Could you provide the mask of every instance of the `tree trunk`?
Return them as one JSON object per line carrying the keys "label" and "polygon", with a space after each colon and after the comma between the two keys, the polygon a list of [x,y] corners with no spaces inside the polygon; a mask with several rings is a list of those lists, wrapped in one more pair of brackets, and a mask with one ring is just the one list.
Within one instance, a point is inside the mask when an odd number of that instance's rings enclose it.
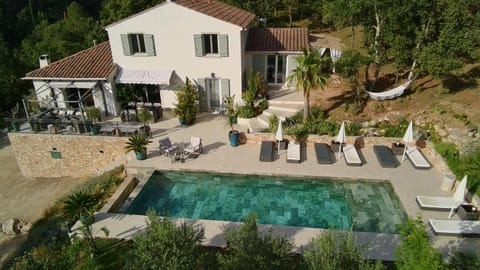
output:
{"label": "tree trunk", "polygon": [[373,80],[371,84],[371,90],[374,90],[376,82],[377,82],[381,65],[380,62],[379,40],[381,31],[381,20],[379,14],[377,10],[376,3],[375,4],[375,14],[376,26],[374,26],[375,31],[374,46],[374,75]]}
{"label": "tree trunk", "polygon": [[307,93],[304,93],[304,112],[303,119],[305,123],[309,118],[310,113],[309,112],[309,92],[305,92]]}
{"label": "tree trunk", "polygon": [[[430,25],[432,21],[432,16],[430,16],[425,26],[422,30],[422,36],[418,42],[415,49],[416,50],[418,51],[423,43],[423,41],[427,35],[429,31]],[[417,76],[414,74],[417,62],[416,58],[413,62],[409,73],[408,80],[414,80]]]}

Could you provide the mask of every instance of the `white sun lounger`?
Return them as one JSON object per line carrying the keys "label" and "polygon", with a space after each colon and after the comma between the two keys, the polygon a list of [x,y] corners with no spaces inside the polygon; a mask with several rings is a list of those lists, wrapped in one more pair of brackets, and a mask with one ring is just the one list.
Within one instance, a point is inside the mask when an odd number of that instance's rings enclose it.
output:
{"label": "white sun lounger", "polygon": [[431,165],[430,164],[423,155],[418,148],[414,147],[407,149],[406,154],[408,158],[411,162],[413,166],[417,169],[427,169],[431,168]]}
{"label": "white sun lounger", "polygon": [[351,145],[347,144],[347,145],[343,147],[343,152],[346,163],[350,166],[361,166],[362,164],[362,162],[354,145]]}
{"label": "white sun lounger", "polygon": [[292,163],[299,163],[301,159],[300,142],[296,141],[290,141],[288,145],[287,154],[287,162]]}
{"label": "white sun lounger", "polygon": [[417,194],[416,199],[421,208],[440,209],[451,210],[455,203],[452,197],[446,197],[426,196],[418,195]]}
{"label": "white sun lounger", "polygon": [[437,234],[447,234],[451,235],[472,236],[480,236],[480,220],[455,220],[433,219],[429,219],[429,223],[433,230]]}

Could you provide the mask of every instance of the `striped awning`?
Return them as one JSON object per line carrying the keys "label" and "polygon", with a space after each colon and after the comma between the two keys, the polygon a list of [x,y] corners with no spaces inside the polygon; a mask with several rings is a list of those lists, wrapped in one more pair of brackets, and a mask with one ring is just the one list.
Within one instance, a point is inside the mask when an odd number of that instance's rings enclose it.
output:
{"label": "striped awning", "polygon": [[121,69],[118,74],[116,80],[117,83],[126,84],[141,84],[162,85],[170,85],[170,80],[173,70],[135,70]]}

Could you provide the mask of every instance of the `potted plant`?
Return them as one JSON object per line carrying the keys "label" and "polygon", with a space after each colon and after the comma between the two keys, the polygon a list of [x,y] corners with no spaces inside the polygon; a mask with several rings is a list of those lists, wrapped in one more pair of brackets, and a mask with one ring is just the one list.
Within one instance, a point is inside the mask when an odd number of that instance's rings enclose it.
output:
{"label": "potted plant", "polygon": [[100,128],[96,125],[96,121],[100,121],[101,119],[101,111],[96,107],[91,106],[93,107],[88,107],[86,111],[89,119],[92,120],[91,133],[94,135],[96,135],[100,133]]}
{"label": "potted plant", "polygon": [[199,102],[199,93],[194,85],[193,86],[187,76],[185,85],[177,90],[176,94],[177,102],[175,106],[174,111],[175,115],[179,118],[179,122],[183,125],[188,125],[193,124],[196,118]]}
{"label": "potted plant", "polygon": [[237,122],[237,116],[234,105],[234,96],[229,96],[225,98],[224,102],[226,106],[227,118],[227,122],[230,128],[229,135],[230,146],[235,147],[239,145],[239,139],[240,135],[239,131],[234,129],[234,124],[238,123]]}
{"label": "potted plant", "polygon": [[147,145],[153,142],[148,138],[144,135],[142,134],[140,135],[134,135],[130,137],[126,143],[125,149],[127,153],[131,151],[135,153],[137,160],[142,160],[146,159],[147,151]]}
{"label": "potted plant", "polygon": [[144,132],[147,137],[150,137],[150,128],[148,124],[148,120],[149,122],[153,117],[152,113],[147,109],[146,109],[143,107],[139,107],[139,111],[137,115],[137,117],[144,125],[143,130],[144,128]]}

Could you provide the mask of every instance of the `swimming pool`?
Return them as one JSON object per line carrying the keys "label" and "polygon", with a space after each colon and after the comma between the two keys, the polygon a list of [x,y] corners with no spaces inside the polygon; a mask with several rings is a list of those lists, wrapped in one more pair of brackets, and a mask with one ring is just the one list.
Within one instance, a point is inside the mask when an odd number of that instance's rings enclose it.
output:
{"label": "swimming pool", "polygon": [[266,224],[319,228],[350,229],[357,231],[384,233],[397,233],[397,226],[405,221],[407,217],[403,208],[390,183],[385,181],[379,182],[357,181],[344,181],[304,177],[300,178],[292,177],[225,174],[196,172],[163,172],[157,171],[151,177],[126,211],[130,214],[145,214],[149,208],[153,208],[162,216],[182,218],[235,221],[242,221],[248,213],[253,212],[257,213],[259,223]]}

